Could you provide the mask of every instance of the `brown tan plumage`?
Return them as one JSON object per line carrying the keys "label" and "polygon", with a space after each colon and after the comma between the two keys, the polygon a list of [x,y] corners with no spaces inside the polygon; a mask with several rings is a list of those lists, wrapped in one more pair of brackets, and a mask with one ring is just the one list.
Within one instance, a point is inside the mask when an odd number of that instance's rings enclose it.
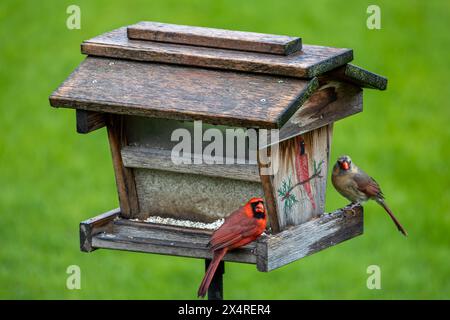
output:
{"label": "brown tan plumage", "polygon": [[378,183],[371,177],[353,163],[350,157],[345,155],[340,157],[334,166],[332,174],[332,181],[333,185],[338,192],[353,203],[358,203],[362,204],[369,200],[374,200],[384,208],[395,224],[400,232],[407,237],[407,233],[406,231],[392,212],[385,201],[384,196]]}

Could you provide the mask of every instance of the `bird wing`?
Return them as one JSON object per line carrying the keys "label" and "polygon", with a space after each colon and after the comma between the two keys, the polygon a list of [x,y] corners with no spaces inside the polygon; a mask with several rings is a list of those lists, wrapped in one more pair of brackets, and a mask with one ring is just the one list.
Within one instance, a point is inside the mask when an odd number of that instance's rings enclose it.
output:
{"label": "bird wing", "polygon": [[214,232],[211,238],[210,244],[212,251],[232,246],[242,240],[253,236],[257,233],[258,229],[258,225],[255,219],[248,217],[243,210],[243,207],[234,212],[227,218],[222,226]]}
{"label": "bird wing", "polygon": [[366,194],[369,198],[375,197],[379,197],[383,198],[383,195],[380,187],[378,183],[371,177],[364,172],[360,172],[360,173],[355,175],[354,178],[355,183],[356,181],[357,189],[360,191]]}

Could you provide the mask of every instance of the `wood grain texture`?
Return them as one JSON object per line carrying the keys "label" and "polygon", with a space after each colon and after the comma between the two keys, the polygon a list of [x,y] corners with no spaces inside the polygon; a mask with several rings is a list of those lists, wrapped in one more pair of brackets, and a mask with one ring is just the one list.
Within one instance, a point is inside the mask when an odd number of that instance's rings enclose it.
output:
{"label": "wood grain texture", "polygon": [[258,153],[258,166],[260,177],[261,184],[264,194],[265,205],[269,219],[268,224],[272,233],[276,233],[280,232],[280,225],[278,216],[277,212],[276,197],[276,191],[273,185],[273,175],[263,171],[265,167],[268,168],[271,163],[265,163],[265,161],[261,161],[262,153],[266,154],[267,158],[271,156],[271,147],[269,147],[264,149],[260,149]]}
{"label": "wood grain texture", "polygon": [[352,84],[345,82],[328,81],[321,84],[320,88],[310,95],[306,101],[300,108],[280,129],[278,140],[267,139],[273,144],[279,141],[283,141],[335,122],[339,120],[360,112],[363,110],[363,94],[361,88]]}
{"label": "wood grain texture", "polygon": [[361,206],[354,208],[354,213],[349,211],[338,210],[330,214],[323,214],[318,218],[288,229],[275,235],[262,236],[257,242],[257,267],[259,271],[267,272],[278,268],[309,255],[316,253],[322,250],[357,236],[363,234],[363,208]]}
{"label": "wood grain texture", "polygon": [[64,107],[103,112],[183,120],[202,120],[209,123],[243,127],[280,128],[287,119],[281,116],[287,111],[294,112],[298,108],[308,90],[310,81],[283,77],[179,66],[102,58],[88,57],[50,97],[51,106]]}
{"label": "wood grain texture", "polygon": [[196,174],[147,169],[134,169],[135,178],[140,210],[139,218],[144,219],[150,216],[157,216],[210,223],[227,216],[253,197],[261,197],[263,193],[260,183],[219,177],[214,177]]}
{"label": "wood grain texture", "polygon": [[[111,222],[112,232],[98,233],[92,237],[92,247],[151,253],[178,256],[211,259],[212,255],[207,245],[210,239],[212,231],[188,228],[184,228],[131,221],[125,219],[122,219]],[[244,247],[231,252],[225,256],[224,261],[229,261],[256,264],[256,256],[254,252],[256,244],[252,243]]]}
{"label": "wood grain texture", "polygon": [[283,124],[283,126],[291,119],[294,114],[298,112],[298,111],[307,99],[311,97],[311,96],[316,90],[319,86],[319,82],[318,78],[312,78],[310,82],[308,82],[308,83],[303,91],[296,104],[291,104],[290,108],[286,108],[284,112],[280,114],[278,119],[278,123]]}
{"label": "wood grain texture", "polygon": [[129,39],[144,40],[172,43],[206,47],[218,48],[274,54],[287,55],[301,50],[302,44],[300,38],[287,36],[228,30],[212,28],[181,25],[144,21],[127,27],[127,34]]}
{"label": "wood grain texture", "polygon": [[208,164],[204,163],[200,164],[176,164],[172,162],[170,150],[158,149],[142,147],[123,147],[121,152],[123,161],[125,167],[152,169],[182,173],[202,175],[214,177],[220,177],[229,179],[256,182],[260,181],[257,164]]}
{"label": "wood grain texture", "polygon": [[336,80],[345,81],[356,85],[361,87],[368,88],[383,90],[387,89],[387,84],[388,80],[387,78],[352,64],[347,64],[343,66],[329,72],[328,72],[322,76],[328,80],[332,79]]}
{"label": "wood grain texture", "polygon": [[85,134],[94,131],[103,127],[106,125],[105,120],[105,116],[103,113],[93,112],[82,110],[76,110],[76,124],[78,133]]}
{"label": "wood grain texture", "polygon": [[[119,218],[121,212],[117,209],[80,223],[80,230],[81,250],[88,252],[101,248],[198,258],[209,259],[213,256],[207,247],[212,231],[210,230],[189,228],[140,222]],[[242,248],[232,251],[226,255],[224,260],[227,261],[256,264],[259,271],[267,272],[357,236],[363,234],[363,207],[356,207],[353,212],[340,209],[330,214],[324,214],[317,218],[300,225],[292,227],[277,234],[264,234],[256,241]]]}
{"label": "wood grain texture", "polygon": [[126,145],[126,138],[123,132],[123,120],[122,116],[110,115],[107,120],[107,129],[113,165],[121,210],[121,216],[128,218],[136,217],[139,213],[139,203],[136,190],[134,175],[132,169],[126,168],[123,164],[121,153],[122,147]]}
{"label": "wood grain texture", "polygon": [[279,144],[278,149],[278,156],[279,162],[278,169],[272,177],[272,181],[273,191],[276,195],[276,203],[278,220],[281,231],[292,225],[297,225],[308,221],[324,212],[327,175],[332,133],[332,124],[325,126],[284,141]]}
{"label": "wood grain texture", "polygon": [[112,226],[111,222],[120,215],[120,208],[118,208],[81,222],[80,225],[80,250],[84,252],[90,252],[96,249],[92,247],[92,236],[102,232],[112,231]]}
{"label": "wood grain texture", "polygon": [[176,44],[128,39],[127,34],[127,28],[123,27],[101,35],[83,42],[81,46],[82,53],[89,55],[134,60],[166,63],[232,70],[280,75],[304,78],[311,78],[350,62],[353,58],[353,53],[351,49],[327,47],[310,45],[304,45],[301,52],[297,52],[287,56],[250,52],[191,46]]}

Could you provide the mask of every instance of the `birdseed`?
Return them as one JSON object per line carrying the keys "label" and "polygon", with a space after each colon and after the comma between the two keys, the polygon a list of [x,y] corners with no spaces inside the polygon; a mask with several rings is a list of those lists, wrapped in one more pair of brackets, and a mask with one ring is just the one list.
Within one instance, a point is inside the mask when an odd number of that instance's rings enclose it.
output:
{"label": "birdseed", "polygon": [[133,221],[160,224],[165,225],[169,225],[185,227],[201,229],[214,230],[218,229],[224,222],[223,218],[217,220],[211,223],[204,223],[195,221],[185,220],[181,220],[170,218],[165,218],[158,216],[151,216],[144,220],[134,219],[130,219]]}

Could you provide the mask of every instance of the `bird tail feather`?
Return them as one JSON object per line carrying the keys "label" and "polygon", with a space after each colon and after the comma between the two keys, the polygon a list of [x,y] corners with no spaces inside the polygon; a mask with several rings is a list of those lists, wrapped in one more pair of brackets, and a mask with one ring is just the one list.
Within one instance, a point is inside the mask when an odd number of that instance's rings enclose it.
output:
{"label": "bird tail feather", "polygon": [[408,234],[407,232],[400,223],[394,215],[386,203],[383,199],[376,199],[377,203],[381,205],[389,215],[395,224],[398,229],[404,236],[408,236]]}
{"label": "bird tail feather", "polygon": [[210,264],[209,265],[207,270],[202,281],[198,290],[198,297],[203,297],[205,296],[207,292],[213,277],[215,273],[220,262],[225,255],[228,249],[224,248],[222,249],[214,252],[214,256]]}

